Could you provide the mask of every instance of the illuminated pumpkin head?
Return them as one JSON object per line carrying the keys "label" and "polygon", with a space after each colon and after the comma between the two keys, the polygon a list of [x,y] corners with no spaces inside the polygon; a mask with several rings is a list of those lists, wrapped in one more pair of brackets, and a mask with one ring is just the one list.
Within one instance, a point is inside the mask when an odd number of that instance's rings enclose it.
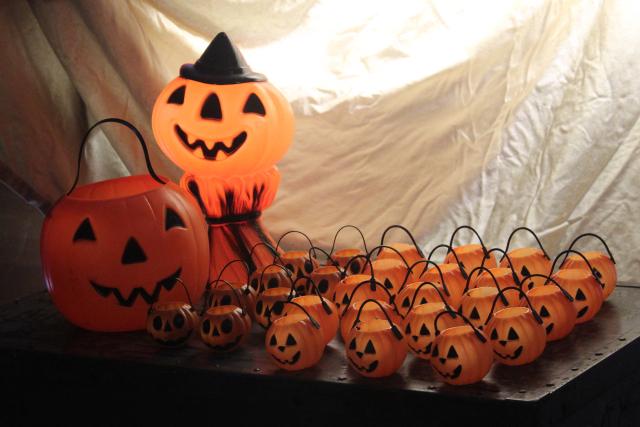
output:
{"label": "illuminated pumpkin head", "polygon": [[296,297],[290,300],[298,305],[286,304],[283,315],[287,315],[293,313],[301,311],[299,307],[304,307],[312,317],[317,320],[324,338],[325,344],[329,343],[337,333],[339,322],[339,315],[335,304],[321,295],[313,280],[309,279],[313,293],[306,295]]}
{"label": "illuminated pumpkin head", "polygon": [[[233,303],[222,304],[214,307],[206,306],[200,323],[200,336],[203,342],[211,349],[215,352],[229,352],[237,349],[250,333],[251,329],[251,319],[247,310],[246,299],[243,299],[241,295],[242,290],[235,287],[229,282],[222,279],[217,279],[216,288],[225,288],[230,291],[233,297]],[[251,289],[247,285],[246,288]]]}
{"label": "illuminated pumpkin head", "polygon": [[[615,265],[615,261],[611,252],[605,241],[598,235],[591,233],[586,233],[577,237],[572,243],[569,248],[570,250],[581,239],[585,237],[594,237],[600,240],[607,252],[607,254],[597,251],[587,251],[582,253],[590,265],[593,272],[602,284],[603,288],[604,298],[607,299],[611,294],[615,288],[617,283],[617,271]],[[587,269],[589,266],[582,257],[576,254],[570,254],[561,265],[560,269],[569,269],[578,268]]]}
{"label": "illuminated pumpkin head", "polygon": [[561,256],[571,253],[579,254],[582,258],[589,268],[585,269],[583,268],[561,269],[551,276],[558,283],[574,298],[573,303],[576,309],[577,324],[583,323],[592,319],[600,309],[604,300],[603,286],[596,274],[594,273],[589,261],[579,252],[571,250],[567,250],[559,253],[554,261],[553,268]]}
{"label": "illuminated pumpkin head", "polygon": [[[457,257],[450,251],[445,258],[444,263],[452,263],[456,262],[456,257],[462,269],[463,268],[468,272],[476,268],[483,265],[489,268],[497,267],[497,262],[494,255],[489,254],[478,232],[474,228],[464,225],[457,228],[452,234],[448,245]],[[470,244],[454,247],[453,244],[455,236],[461,229],[468,229],[472,231],[479,240],[480,244]]]}
{"label": "illuminated pumpkin head", "polygon": [[[411,309],[402,322],[402,327],[405,334],[406,342],[410,351],[416,356],[427,361],[431,358],[432,344],[435,337],[435,318],[439,313],[451,308],[443,302],[429,302],[429,303],[417,305]],[[443,329],[456,326],[461,326],[464,324],[458,315],[455,319],[451,317],[445,317]]]}
{"label": "illuminated pumpkin head", "polygon": [[530,275],[523,283],[523,289],[529,289],[528,281],[538,279],[544,279],[549,285],[543,285],[533,286],[526,293],[534,309],[541,317],[547,336],[547,341],[555,341],[566,337],[573,329],[576,323],[577,314],[576,309],[573,303],[573,297],[558,283],[549,276],[539,275]]}
{"label": "illuminated pumpkin head", "polygon": [[[362,273],[366,259],[367,247],[363,232],[358,227],[351,225],[344,225],[337,230],[334,236],[333,243],[328,258],[332,260],[340,266],[344,271],[344,275],[357,274]],[[341,231],[348,228],[352,228],[358,232],[362,240],[364,251],[354,248],[343,248],[335,251],[337,238]]]}
{"label": "illuminated pumpkin head", "polygon": [[[270,326],[265,336],[265,342],[266,350],[275,364],[282,369],[293,371],[308,368],[317,364],[322,357],[325,347],[325,341],[319,323],[308,313],[304,307],[298,306],[304,314],[292,313],[276,319]],[[287,302],[284,305],[297,303]]]}
{"label": "illuminated pumpkin head", "polygon": [[80,149],[81,154],[90,132],[98,125],[109,122],[122,124],[133,130],[143,147],[150,175],[141,175],[117,178],[76,187],[79,171],[72,189],[55,204],[44,220],[41,237],[41,255],[46,285],[54,303],[67,320],[78,326],[89,330],[115,332],[145,329],[148,308],[151,303],[175,300],[178,296],[183,297],[183,291],[174,286],[178,277],[185,280],[189,293],[195,298],[200,299],[207,281],[209,252],[206,223],[198,207],[178,186],[157,176],[152,169],[142,137],[133,125],[120,119],[105,119],[92,126],[85,136]]}
{"label": "illuminated pumpkin head", "polygon": [[[375,300],[370,299],[363,302],[356,317],[354,324],[347,335],[345,342],[346,355],[351,366],[360,374],[367,377],[383,377],[395,373],[400,367],[406,358],[407,350],[403,335],[384,309],[381,303]],[[386,319],[378,319],[374,318],[366,321],[360,321],[360,312],[369,304],[378,304],[383,311]]]}
{"label": "illuminated pumpkin head", "polygon": [[[503,258],[500,262],[500,267],[512,267],[516,273],[520,282],[531,275],[544,275],[549,273],[551,266],[551,261],[540,240],[534,231],[526,227],[517,227],[510,235],[508,239]],[[538,244],[538,248],[532,247],[525,247],[509,251],[512,238],[519,231],[527,231],[532,234]],[[542,276],[536,276],[527,283],[541,286],[545,281]]]}
{"label": "illuminated pumpkin head", "polygon": [[533,308],[528,298],[520,288],[514,287],[502,289],[501,293],[512,290],[522,294],[530,307],[507,307],[494,312],[486,322],[485,330],[491,342],[496,362],[507,365],[523,365],[532,362],[542,354],[546,345],[546,334],[542,319]]}
{"label": "illuminated pumpkin head", "polygon": [[185,344],[191,335],[198,323],[198,318],[197,314],[191,305],[183,302],[172,301],[174,302],[166,302],[156,303],[152,305],[148,313],[147,322],[147,331],[155,341],[163,345],[170,346],[179,346]]}
{"label": "illuminated pumpkin head", "polygon": [[352,301],[346,309],[342,313],[340,319],[340,331],[342,339],[346,342],[347,335],[356,324],[356,318],[359,312],[360,313],[360,317],[358,321],[365,321],[373,319],[384,319],[388,315],[395,324],[400,325],[402,318],[394,304],[379,300],[375,300],[380,303],[379,305],[369,304],[364,307],[360,310],[363,304],[367,299],[362,300]]}
{"label": "illuminated pumpkin head", "polygon": [[[463,385],[475,383],[481,381],[489,371],[493,363],[492,347],[482,332],[474,327],[465,317],[453,311],[446,310],[436,315],[434,322],[435,338],[432,345],[430,363],[440,380],[453,385]],[[449,316],[455,319],[459,317],[464,321],[466,325],[449,327],[443,330],[438,328],[438,322],[444,316]]]}
{"label": "illuminated pumpkin head", "polygon": [[[395,224],[390,226],[383,232],[380,245],[382,248],[377,255],[377,259],[394,258],[405,262],[406,264],[411,265],[425,258],[421,250],[411,232],[403,226]],[[394,228],[400,229],[408,235],[412,243],[411,244],[403,243],[395,243],[385,244],[385,238],[387,233]]]}
{"label": "illuminated pumpkin head", "polygon": [[171,160],[184,170],[196,175],[226,177],[247,174],[265,170],[273,165],[286,153],[293,139],[293,114],[288,102],[262,75],[252,71],[225,33],[219,33],[195,64],[186,64],[181,67],[180,76],[167,84],[156,100],[153,110],[152,121],[153,132],[160,147]]}
{"label": "illuminated pumpkin head", "polygon": [[[240,299],[238,306],[245,309],[252,317],[254,310],[255,303],[257,296],[257,291],[252,288],[248,283],[249,277],[249,267],[244,261],[237,259],[228,263],[220,272],[217,279],[207,284],[205,303],[207,307],[215,307],[220,306],[233,305],[235,300],[238,298]],[[221,278],[227,268],[236,263],[243,264],[247,275],[247,280],[243,282],[226,281]]]}
{"label": "illuminated pumpkin head", "polygon": [[282,314],[282,304],[276,306],[276,302],[283,302],[288,301],[296,295],[292,288],[276,287],[267,289],[265,291],[258,295],[255,306],[254,317],[257,323],[265,329],[269,327],[273,321],[272,317],[276,318]]}
{"label": "illuminated pumpkin head", "polygon": [[336,285],[332,300],[340,312],[343,310],[349,305],[350,299],[349,299],[355,288],[360,284],[364,282],[371,282],[373,278],[369,275],[363,274],[359,274],[345,277]]}
{"label": "illuminated pumpkin head", "polygon": [[402,316],[406,316],[413,307],[419,305],[434,302],[446,302],[442,285],[427,281],[418,281],[406,285],[398,295],[395,300],[399,312]]}

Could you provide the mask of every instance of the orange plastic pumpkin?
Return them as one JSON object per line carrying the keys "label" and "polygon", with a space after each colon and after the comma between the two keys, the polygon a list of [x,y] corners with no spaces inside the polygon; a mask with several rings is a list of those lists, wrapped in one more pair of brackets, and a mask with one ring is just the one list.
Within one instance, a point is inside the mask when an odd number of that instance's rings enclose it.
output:
{"label": "orange plastic pumpkin", "polygon": [[[425,257],[412,234],[407,228],[397,224],[387,227],[383,232],[380,245],[382,248],[377,255],[377,259],[381,259],[390,258],[404,261],[408,264],[411,265],[420,260],[423,260]],[[412,243],[411,244],[403,243],[392,243],[385,245],[385,238],[387,233],[391,230],[396,228],[403,230],[409,237]]]}
{"label": "orange plastic pumpkin", "polygon": [[175,280],[181,285],[189,300],[188,304],[182,301],[170,301],[157,303],[153,303],[148,310],[146,324],[147,331],[155,341],[165,346],[176,347],[185,344],[198,324],[199,320],[198,316],[193,306],[187,286],[179,277]]}
{"label": "orange plastic pumpkin", "polygon": [[500,291],[501,295],[508,291],[514,290],[523,296],[529,307],[507,307],[491,313],[485,324],[485,330],[490,339],[493,349],[495,360],[499,363],[512,366],[530,363],[537,359],[545,349],[546,343],[546,334],[543,321],[533,307],[525,293],[519,287],[508,287]]}
{"label": "orange plastic pumpkin", "polygon": [[[368,299],[373,299],[387,302],[393,305],[394,297],[389,290],[378,281],[373,278],[359,283],[355,285],[346,299],[344,297],[342,307],[343,307],[342,314],[346,310],[347,306],[355,302],[362,301]],[[347,301],[346,305],[343,303]]]}
{"label": "orange plastic pumpkin", "polygon": [[[155,174],[151,165],[143,138],[134,126],[122,119],[110,118],[99,121],[88,130],[81,144],[76,179],[70,191],[57,201],[44,220],[41,236],[41,257],[46,285],[54,304],[67,320],[80,327],[96,331],[129,331],[145,329],[148,308],[151,303],[175,300],[183,291],[174,287],[178,276],[185,280],[189,293],[195,298],[200,298],[207,282],[208,246],[205,222],[197,207],[180,188]],[[83,149],[92,130],[103,123],[116,123],[124,125],[134,132],[143,148],[149,174],[118,178],[76,187],[79,175]]]}
{"label": "orange plastic pumpkin", "polygon": [[[603,285],[604,300],[608,298],[616,287],[617,281],[617,271],[615,265],[615,261],[611,252],[605,241],[598,235],[591,233],[586,233],[576,237],[569,247],[571,250],[575,244],[584,237],[594,237],[600,240],[606,250],[607,254],[597,251],[587,251],[582,253],[591,266],[593,272],[598,278]],[[588,268],[588,266],[581,257],[575,254],[570,254],[561,265],[559,269]]]}
{"label": "orange plastic pumpkin", "polygon": [[[364,268],[364,273],[372,275],[375,279],[379,281],[394,295],[402,288],[407,281],[412,281],[413,277],[410,270],[410,266],[403,257],[396,249],[389,246],[385,246],[381,245],[374,248],[367,254],[367,261]],[[396,254],[396,257],[392,257],[380,259],[370,260],[374,252],[382,250],[386,249]]]}
{"label": "orange plastic pumpkin", "polygon": [[[484,323],[491,312],[493,300],[500,294],[498,287],[481,287],[468,290],[463,296],[458,312],[466,316],[473,326],[481,330],[484,328]],[[499,300],[495,309],[500,309],[509,305],[505,297],[504,300]]]}
{"label": "orange plastic pumpkin", "polygon": [[343,275],[339,268],[333,265],[319,266],[310,274],[310,279],[315,282],[320,293],[324,296],[331,299],[339,282],[343,277]]}
{"label": "orange plastic pumpkin", "polygon": [[432,302],[446,302],[443,286],[429,281],[416,281],[405,286],[395,299],[399,312],[402,316],[406,316],[412,308],[416,302],[420,305]]}
{"label": "orange plastic pumpkin", "polygon": [[259,295],[256,301],[254,312],[254,318],[259,325],[266,329],[272,324],[272,312],[276,315],[275,318],[281,314],[282,305],[276,307],[276,303],[288,301],[295,296],[295,291],[291,288],[277,287],[267,289]]}
{"label": "orange plastic pumpkin", "polygon": [[323,355],[325,347],[325,342],[320,325],[307,311],[304,307],[292,302],[284,302],[284,305],[292,304],[297,306],[304,314],[292,313],[276,319],[270,326],[265,336],[265,344],[267,352],[278,367],[285,370],[294,371],[308,368],[313,366],[319,362]]}
{"label": "orange plastic pumpkin", "polygon": [[[407,350],[403,335],[396,324],[392,320],[379,301],[368,299],[362,303],[354,321],[354,325],[350,330],[345,341],[346,356],[351,366],[360,374],[366,377],[384,377],[395,373],[400,367],[406,358]],[[374,318],[366,321],[360,321],[360,315],[367,304],[377,304],[384,314],[385,319],[378,319]]]}
{"label": "orange plastic pumpkin", "polygon": [[[425,267],[419,275],[419,280],[431,281],[442,286],[444,290],[444,295],[448,304],[455,309],[459,307],[461,299],[466,287],[467,279],[466,273],[460,267],[458,263],[437,264],[429,259],[424,261]],[[431,263],[432,267],[425,271],[426,267]],[[411,267],[416,267],[419,262]]]}
{"label": "orange plastic pumpkin", "polygon": [[[479,330],[464,316],[450,310],[446,310],[437,314],[434,320],[435,338],[433,342],[430,360],[432,367],[440,380],[453,385],[463,385],[475,383],[481,381],[489,371],[493,363],[493,354],[491,345],[483,333]],[[455,319],[459,317],[464,321],[466,325],[449,327],[443,330],[438,328],[438,322],[442,316],[449,316]]]}
{"label": "orange plastic pumpkin", "polygon": [[[330,250],[328,259],[331,259],[337,263],[344,271],[344,275],[359,274],[363,271],[366,253],[368,252],[365,238],[363,233],[358,227],[351,225],[344,225],[337,230],[333,240],[332,246]],[[359,234],[362,240],[364,251],[354,248],[343,248],[335,251],[337,238],[340,232],[348,228],[355,229]]]}
{"label": "orange plastic pumpkin", "polygon": [[[534,231],[526,227],[518,227],[510,234],[504,251],[506,254],[500,262],[500,267],[504,267],[511,266],[516,273],[520,282],[526,278],[534,274],[544,275],[549,273],[551,265],[551,260],[544,248],[540,240]],[[511,241],[515,234],[520,231],[527,231],[532,234],[538,244],[538,248],[526,247],[509,251]],[[534,283],[534,286],[544,283],[543,276],[537,276],[527,283]]]}
{"label": "orange plastic pumpkin", "polygon": [[314,281],[309,279],[312,289],[314,293],[293,298],[291,301],[298,305],[286,305],[283,316],[299,311],[299,307],[304,307],[312,317],[314,317],[320,326],[324,339],[326,345],[333,339],[337,332],[339,324],[339,315],[336,306],[329,300],[321,295]]}
{"label": "orange plastic pumpkin", "polygon": [[[499,290],[509,287],[517,286],[514,279],[514,271],[510,268],[493,268],[489,269],[485,267],[478,267],[470,272],[469,277],[469,287],[475,288],[486,287],[494,287]],[[503,302],[507,305],[521,305],[520,295],[512,293],[504,296]],[[473,274],[477,272],[482,272],[477,275]]]}
{"label": "orange plastic pumpkin", "polygon": [[[273,241],[262,225],[259,214],[273,202],[280,179],[279,173],[274,165],[287,151],[293,140],[294,120],[291,108],[285,98],[260,74],[253,72],[225,33],[219,33],[213,40],[195,64],[184,64],[180,70],[180,76],[168,83],[156,99],[152,115],[152,127],[157,143],[170,160],[186,172],[180,183],[198,201],[210,224],[211,277],[216,277],[221,268],[232,259],[242,258],[253,270],[268,264],[271,253],[261,247],[251,259],[245,256],[256,242],[266,242],[273,246]],[[239,281],[244,273],[240,270],[232,267],[223,278],[232,281]]]}
{"label": "orange plastic pumpkin", "polygon": [[573,329],[576,323],[577,314],[576,309],[573,303],[573,297],[557,282],[549,276],[539,275],[529,275],[523,283],[523,289],[527,289],[529,280],[543,279],[547,282],[551,282],[556,286],[547,285],[537,286],[533,287],[526,293],[533,307],[542,320],[547,336],[547,341],[555,341],[566,337]]}
{"label": "orange plastic pumpkin", "polygon": [[[340,316],[340,333],[344,342],[349,332],[355,324],[358,313],[360,313],[360,321],[364,321],[376,318],[380,320],[384,318],[385,313],[391,317],[393,322],[400,325],[402,317],[394,303],[374,298],[364,298],[362,299],[352,299],[347,307],[343,311]],[[366,306],[362,311],[360,309],[364,301],[370,299],[378,301],[380,304],[375,306],[371,305]]]}
{"label": "orange plastic pumpkin", "polygon": [[349,298],[355,288],[360,284],[364,282],[375,282],[370,275],[361,274],[344,277],[335,287],[335,291],[332,297],[332,300],[340,312],[348,306],[350,301]]}
{"label": "orange plastic pumpkin", "polygon": [[[489,254],[478,232],[472,227],[465,225],[459,227],[452,233],[449,244],[448,246],[456,253],[460,266],[467,271],[470,271],[477,267],[483,265],[489,268],[493,268],[497,267],[497,262],[494,256]],[[455,236],[461,229],[468,229],[472,231],[479,240],[480,244],[468,244],[456,247],[453,246]],[[456,258],[451,252],[446,255],[444,263],[451,263],[456,262]]]}
{"label": "orange plastic pumpkin", "polygon": [[[256,290],[249,286],[248,281],[236,282],[229,282],[219,278],[208,283],[205,295],[205,304],[209,307],[215,307],[219,306],[232,305],[236,295],[240,298],[240,307],[245,308],[251,317],[253,316],[257,294]],[[227,266],[237,263],[241,263],[245,266],[248,275],[248,266],[241,260],[233,260]],[[220,286],[226,282],[230,286]]]}
{"label": "orange plastic pumpkin", "polygon": [[249,281],[250,287],[256,291],[259,294],[268,289],[280,287],[289,287],[293,281],[291,272],[281,264],[277,264],[273,263],[265,266],[259,270],[254,271],[250,276]]}
{"label": "orange plastic pumpkin", "polygon": [[229,352],[235,350],[245,341],[251,330],[251,319],[238,290],[227,281],[220,279],[219,285],[221,283],[231,291],[234,296],[236,305],[228,304],[207,308],[203,314],[200,324],[200,336],[203,342],[211,349],[215,352]]}
{"label": "orange plastic pumpkin", "polygon": [[[309,242],[309,251],[301,250],[293,250],[282,253],[279,258],[283,265],[292,272],[292,277],[294,280],[302,277],[308,277],[315,268],[319,266],[319,263],[315,255],[315,248],[309,237],[304,233],[296,230],[292,230],[283,234],[278,240],[276,244],[276,251],[280,248],[280,244],[285,237],[294,233],[302,235]],[[299,293],[304,294],[306,291],[306,287],[303,287],[295,290]]]}
{"label": "orange plastic pumpkin", "polygon": [[556,257],[552,266],[552,272],[560,257],[567,254],[573,253],[581,257],[588,267],[588,269],[581,268],[563,269],[557,271],[552,277],[557,282],[563,286],[566,290],[574,299],[573,303],[576,309],[577,324],[583,323],[592,319],[599,312],[604,300],[603,286],[589,262],[581,253],[573,250],[566,250],[559,253]]}

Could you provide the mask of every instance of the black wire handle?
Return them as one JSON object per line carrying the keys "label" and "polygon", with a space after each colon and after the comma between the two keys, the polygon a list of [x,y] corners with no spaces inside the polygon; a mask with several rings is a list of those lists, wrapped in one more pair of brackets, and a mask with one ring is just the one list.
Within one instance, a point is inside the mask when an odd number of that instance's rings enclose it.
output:
{"label": "black wire handle", "polygon": [[[542,324],[543,322],[542,318],[539,315],[534,308],[525,292],[520,288],[512,286],[499,290],[499,294],[503,294],[508,290],[515,290],[519,292],[525,299],[537,323]],[[493,301],[491,308],[484,325],[487,325],[490,320],[493,316],[495,308],[499,295],[496,295]]]}
{"label": "black wire handle", "polygon": [[383,284],[378,281],[372,282],[368,279],[357,284],[352,291],[349,297],[349,303],[344,305],[346,306],[341,314],[341,318],[345,314],[347,310],[353,299],[353,297],[358,289],[365,285],[373,283],[372,286],[372,291],[375,291],[376,287],[380,288],[386,293],[389,298],[389,304],[393,307],[395,312],[402,317],[398,310],[398,309],[394,301],[394,298],[388,290]]}
{"label": "black wire handle", "polygon": [[[494,274],[488,268],[483,266],[479,266],[479,267],[474,268],[469,275],[469,277],[467,280],[463,294],[464,293],[468,291],[471,278],[472,278],[474,272],[479,271],[486,271],[490,275],[494,282],[495,286],[498,291],[498,295],[502,295],[501,297],[501,301],[507,306],[508,302],[504,296],[504,295],[500,294],[500,290],[501,290],[500,286]],[[479,278],[480,274],[478,274]]]}
{"label": "black wire handle", "polygon": [[540,240],[535,232],[531,229],[527,227],[522,226],[513,230],[509,236],[507,242],[506,246],[503,253],[507,253],[509,249],[511,241],[514,235],[519,231],[527,231],[531,234],[532,234],[538,244],[539,247],[542,251],[545,257],[549,260],[550,260],[550,258],[548,254],[544,248]]}
{"label": "black wire handle", "polygon": [[[424,255],[421,249],[417,243],[413,235],[407,228],[403,226],[398,224],[394,224],[386,228],[382,234],[381,239],[380,247],[384,245],[385,238],[387,233],[391,230],[395,228],[403,230],[408,236],[413,244],[419,255],[424,258]],[[380,248],[378,255],[381,250]]]}
{"label": "black wire handle", "polygon": [[450,247],[453,248],[453,244],[455,236],[460,230],[465,229],[469,229],[475,234],[479,241],[483,250],[483,251],[485,258],[488,257],[487,250],[485,245],[479,233],[472,227],[468,225],[462,225],[455,229],[451,236],[449,244]]}
{"label": "black wire handle", "polygon": [[321,302],[321,304],[323,308],[327,315],[329,315],[333,313],[333,311],[328,304],[326,298],[323,297],[320,292],[314,280],[310,278],[308,278],[308,282],[313,286],[314,293],[317,295]]}
{"label": "black wire handle", "polygon": [[449,305],[444,297],[438,288],[437,285],[432,282],[428,281],[423,281],[419,285],[414,292],[414,294],[409,307],[408,312],[410,312],[413,308],[418,295],[420,289],[425,286],[429,285],[433,287],[435,289],[439,296],[441,300],[444,304],[446,309],[452,310],[452,309]]}
{"label": "black wire handle", "polygon": [[125,126],[131,130],[134,133],[141,145],[145,159],[146,165],[150,176],[159,183],[163,185],[167,183],[159,177],[155,172],[152,166],[146,144],[142,135],[134,125],[124,119],[116,118],[107,118],[99,121],[92,125],[86,132],[81,144],[78,158],[76,175],[73,183],[70,189],[67,193],[68,197],[76,187],[78,183],[80,175],[80,169],[82,161],[83,150],[90,134],[94,128],[104,123],[117,123]]}
{"label": "black wire handle", "polygon": [[359,234],[362,239],[364,250],[366,254],[368,252],[367,247],[366,240],[363,233],[362,233],[361,229],[356,226],[352,225],[344,225],[337,230],[334,236],[333,242],[329,254],[333,254],[334,249],[335,251],[335,246],[339,233],[344,229],[348,228],[352,228],[356,230]]}
{"label": "black wire handle", "polygon": [[[493,248],[489,250],[488,250],[487,254],[489,255],[493,252],[499,252],[503,254],[503,256],[501,260],[505,258],[505,256],[509,264],[509,268],[511,269],[514,282],[517,286],[521,286],[521,282],[518,277],[518,275],[514,268],[510,257],[507,252],[499,248]],[[485,262],[488,258],[484,257],[481,266],[485,266]]]}
{"label": "black wire handle", "polygon": [[[584,237],[594,237],[600,241],[602,243],[606,250],[609,257],[614,264],[616,264],[616,262],[613,256],[613,255],[604,239],[598,235],[594,233],[584,233],[574,239],[572,243],[570,244],[569,249],[573,249],[573,247],[578,241]],[[566,256],[565,258],[561,265],[563,265],[565,260],[566,260]]]}
{"label": "black wire handle", "polygon": [[401,253],[397,249],[387,245],[382,244],[375,247],[370,250],[367,254],[367,258],[370,259],[373,255],[373,253],[377,250],[378,252],[379,253],[375,255],[378,255],[382,249],[388,249],[396,253],[400,258],[408,269],[410,267],[407,261]]}
{"label": "black wire handle", "polygon": [[364,260],[365,265],[368,264],[371,271],[371,276],[374,277],[373,268],[371,261],[367,256],[366,254],[358,254],[349,259],[345,264],[344,271],[343,269],[342,275],[341,273],[342,278],[346,277],[346,274],[349,270],[349,268],[352,262],[354,262],[360,258],[363,258]]}
{"label": "black wire handle", "polygon": [[597,271],[591,264],[585,256],[585,255],[578,251],[572,249],[568,249],[559,253],[554,260],[549,274],[551,276],[555,268],[557,262],[562,255],[565,255],[565,259],[569,252],[580,256],[585,262],[596,281],[601,287],[605,287],[598,276]]}
{"label": "black wire handle", "polygon": [[439,336],[441,331],[438,328],[437,323],[439,319],[442,315],[449,315],[454,319],[459,316],[467,325],[471,327],[476,336],[480,341],[482,343],[486,343],[487,341],[486,337],[469,321],[469,319],[460,313],[450,310],[445,309],[445,310],[441,312],[435,317],[434,322],[435,336]]}
{"label": "black wire handle", "polygon": [[[328,261],[334,266],[338,269],[338,271],[342,272],[341,268],[338,262],[334,260],[330,253],[327,252],[323,249],[319,247],[313,246],[311,247],[310,247],[308,252],[309,258],[310,259],[314,258],[316,254],[315,250],[316,251],[319,251],[324,255],[326,256]],[[311,254],[312,250],[314,253],[314,255]]]}
{"label": "black wire handle", "polygon": [[236,263],[241,263],[245,268],[247,275],[247,281],[246,283],[248,284],[250,280],[250,269],[248,265],[244,260],[238,259],[234,259],[225,264],[221,270],[220,271],[216,279],[216,280],[209,282],[206,286],[207,290],[211,288],[210,287],[213,283],[217,283],[222,277],[223,272],[231,265],[235,264]]}
{"label": "black wire handle", "polygon": [[415,267],[420,264],[426,264],[422,271],[418,277],[419,279],[426,272],[429,265],[433,265],[437,270],[439,274],[442,285],[446,295],[449,296],[451,295],[446,284],[442,271],[439,265],[433,261],[426,259],[422,259],[424,260],[419,260],[414,263],[409,269],[406,274],[405,278],[402,285],[399,290],[403,289],[410,275]]}
{"label": "black wire handle", "polygon": [[[284,307],[284,305],[289,304],[296,306],[302,310],[306,314],[312,325],[315,329],[320,329],[321,327],[318,321],[313,317],[311,315],[303,306],[295,302],[291,301],[278,301],[274,304],[272,312],[276,312],[277,311],[281,313]],[[278,309],[275,307],[279,305]]]}
{"label": "black wire handle", "polygon": [[[305,237],[305,239],[308,241],[310,249],[315,247],[312,242],[308,235],[300,231],[296,230],[291,230],[286,232],[280,237],[276,243],[275,251],[276,251],[280,248],[280,244],[283,239],[288,235],[295,233],[299,234]],[[314,250],[314,257],[316,257],[316,254]],[[275,261],[275,256],[274,258],[274,263]]]}
{"label": "black wire handle", "polygon": [[[214,280],[216,288],[221,284],[228,286],[232,291],[238,303],[238,306],[241,310],[242,315],[246,314],[246,309],[239,295],[238,290],[231,285],[227,280],[221,279]],[[201,312],[201,317],[205,313],[207,309],[211,307],[210,302],[206,300]]]}
{"label": "black wire handle", "polygon": [[249,254],[249,259],[253,259],[254,250],[258,247],[260,246],[264,246],[266,247],[273,253],[274,257],[274,263],[276,259],[281,263],[284,265],[284,261],[283,261],[275,248],[271,245],[263,241],[259,241],[251,247]]}
{"label": "black wire handle", "polygon": [[258,290],[263,284],[263,280],[266,269],[272,266],[274,266],[280,269],[285,272],[286,277],[289,279],[290,283],[290,289],[291,287],[290,295],[291,295],[294,289],[294,281],[291,277],[291,273],[290,270],[279,264],[273,263],[264,267],[261,272],[259,281],[258,286]]}
{"label": "black wire handle", "polygon": [[[444,244],[439,244],[432,249],[427,258],[427,260],[431,260],[431,258],[436,251],[441,248],[446,248],[448,249],[447,253],[453,253],[454,257],[459,268],[461,272],[463,279],[467,280],[467,274],[464,266],[461,262],[456,252],[450,245]],[[483,258],[483,262],[487,258]]]}
{"label": "black wire handle", "polygon": [[359,309],[355,319],[351,327],[352,330],[356,326],[359,321],[362,311],[365,305],[369,303],[374,303],[379,306],[386,319],[391,327],[391,331],[398,340],[403,340],[403,335],[397,327],[390,318],[387,312],[381,304],[380,302],[374,299],[366,299],[361,305]]}
{"label": "black wire handle", "polygon": [[[534,277],[538,277],[545,278],[545,282],[542,286],[546,286],[549,281],[550,281],[560,289],[562,293],[570,302],[574,302],[574,299],[568,291],[563,287],[554,279],[551,277],[547,275],[541,274],[532,274],[525,279],[526,280],[527,280]],[[524,281],[523,279],[523,283],[524,285]]]}

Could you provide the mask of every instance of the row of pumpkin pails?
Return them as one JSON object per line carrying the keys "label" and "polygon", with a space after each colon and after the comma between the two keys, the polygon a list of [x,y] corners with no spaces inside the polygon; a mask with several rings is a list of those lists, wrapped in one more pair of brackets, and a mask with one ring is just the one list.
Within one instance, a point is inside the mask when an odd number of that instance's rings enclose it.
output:
{"label": "row of pumpkin pails", "polygon": [[[229,282],[219,278],[208,284],[202,311],[197,314],[192,303],[156,303],[149,310],[147,330],[160,343],[170,345],[183,344],[195,328],[203,341],[215,352],[228,352],[238,348],[250,333],[253,321],[266,329],[265,346],[275,364],[286,370],[306,369],[319,362],[326,346],[339,332],[344,342],[347,359],[356,372],[368,377],[382,377],[395,373],[403,363],[408,352],[430,362],[438,377],[444,382],[457,385],[479,382],[488,372],[495,361],[506,365],[522,365],[532,362],[542,354],[547,342],[564,338],[579,324],[592,319],[615,288],[617,277],[614,258],[604,240],[593,233],[582,234],[552,260],[533,231],[521,226],[510,234],[505,249],[488,249],[473,227],[461,226],[455,230],[448,244],[438,245],[425,257],[409,230],[394,224],[383,233],[380,245],[369,250],[359,228],[348,225],[338,230],[329,253],[315,246],[309,239],[309,249],[274,253],[274,263],[250,273],[244,260],[230,262],[244,264],[248,271],[246,283]],[[362,237],[364,249],[343,249],[334,251],[338,233],[348,227],[356,229]],[[520,231],[529,231],[539,246],[509,250],[513,236]],[[579,252],[572,248],[585,237],[597,238],[607,251]],[[404,230],[413,243],[384,244],[386,234],[395,227]],[[480,243],[452,247],[456,234],[465,228],[473,231]],[[444,261],[438,265],[432,258],[440,250],[446,250]],[[163,333],[166,324],[173,322],[174,334]],[[326,260],[321,264],[317,254],[323,254]]]}

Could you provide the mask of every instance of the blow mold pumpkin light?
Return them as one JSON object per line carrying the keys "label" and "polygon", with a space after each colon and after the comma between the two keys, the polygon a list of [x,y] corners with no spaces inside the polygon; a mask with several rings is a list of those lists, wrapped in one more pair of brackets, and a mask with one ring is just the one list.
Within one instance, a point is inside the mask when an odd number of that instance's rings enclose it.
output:
{"label": "blow mold pumpkin light", "polygon": [[[135,127],[122,119],[110,118],[99,121],[88,130],[81,145],[76,180],[67,195],[58,200],[44,221],[41,236],[41,256],[46,284],[55,305],[69,321],[83,328],[96,331],[128,331],[145,329],[147,313],[150,304],[175,300],[184,297],[184,291],[175,286],[178,277],[183,279],[190,295],[199,300],[204,290],[208,275],[208,247],[205,221],[196,204],[178,186],[156,175],[151,165],[143,138]],[[133,131],[142,146],[149,174],[117,178],[76,187],[83,149],[91,130],[104,123],[119,123]]]}
{"label": "blow mold pumpkin light", "polygon": [[[273,241],[262,225],[259,214],[274,201],[280,177],[275,164],[285,154],[292,142],[294,126],[293,113],[287,101],[262,75],[251,70],[243,57],[225,33],[219,33],[195,64],[186,64],[181,67],[179,76],[166,85],[156,100],[152,116],[153,132],[160,147],[169,158],[185,171],[180,184],[193,195],[207,216],[211,249],[210,271],[213,278],[230,259],[243,258],[253,270],[269,263],[273,255],[266,246],[258,249],[250,260],[247,255],[256,242],[264,241],[273,246]],[[243,277],[243,272],[238,265],[226,272],[225,280],[236,281]]]}

